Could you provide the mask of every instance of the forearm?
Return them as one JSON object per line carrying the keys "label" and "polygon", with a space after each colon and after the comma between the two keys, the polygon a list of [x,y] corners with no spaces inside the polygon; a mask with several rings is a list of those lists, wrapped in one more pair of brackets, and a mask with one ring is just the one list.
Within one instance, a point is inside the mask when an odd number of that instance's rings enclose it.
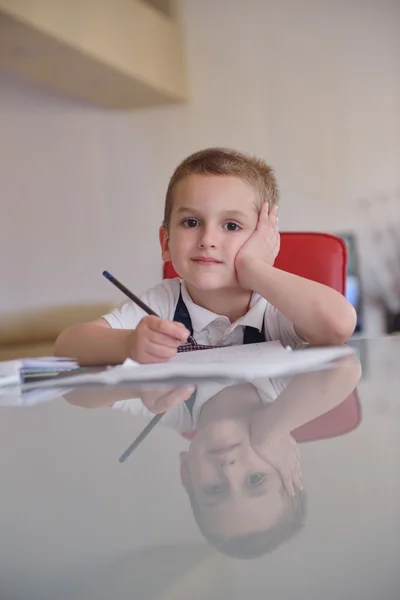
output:
{"label": "forearm", "polygon": [[293,323],[298,334],[312,344],[342,344],[353,334],[356,323],[356,316],[354,308],[341,294],[329,287],[278,269],[260,261],[254,261],[250,267],[251,271],[250,277],[254,283],[252,288],[261,295]]}
{"label": "forearm", "polygon": [[70,327],[61,333],[55,342],[54,353],[58,356],[69,356],[75,358],[82,366],[105,365],[112,365],[121,364],[125,360],[127,355],[126,351],[128,339],[132,332],[131,330],[115,329],[108,327],[103,327],[93,323],[82,323]]}
{"label": "forearm", "polygon": [[343,402],[354,390],[357,386],[361,375],[361,366],[355,357],[344,359],[335,367],[311,373],[302,374],[294,377],[273,404],[261,408],[253,421],[252,430],[253,439],[261,443],[270,430],[277,431],[292,431],[305,424],[328,412]]}
{"label": "forearm", "polygon": [[94,389],[88,389],[84,387],[77,387],[63,396],[66,401],[70,404],[90,409],[95,408],[110,407],[118,401],[135,399],[141,397],[142,389],[137,386],[106,386],[104,387],[98,387]]}

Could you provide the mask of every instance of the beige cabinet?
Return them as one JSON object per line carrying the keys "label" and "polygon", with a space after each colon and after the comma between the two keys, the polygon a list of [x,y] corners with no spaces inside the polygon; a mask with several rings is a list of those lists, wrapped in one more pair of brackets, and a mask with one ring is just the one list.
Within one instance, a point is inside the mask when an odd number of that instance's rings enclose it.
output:
{"label": "beige cabinet", "polygon": [[73,96],[104,107],[120,109],[130,109],[185,101],[187,92],[184,62],[184,54],[178,7],[175,0],[59,0],[0,0],[0,68],[11,70]]}

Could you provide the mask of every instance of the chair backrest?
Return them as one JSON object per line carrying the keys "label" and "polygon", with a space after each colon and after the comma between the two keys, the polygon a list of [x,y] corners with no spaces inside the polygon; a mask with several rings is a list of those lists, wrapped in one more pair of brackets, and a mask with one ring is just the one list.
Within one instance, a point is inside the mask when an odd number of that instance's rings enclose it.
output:
{"label": "chair backrest", "polygon": [[[326,285],[344,294],[345,290],[347,263],[347,252],[345,242],[339,237],[325,233],[311,232],[281,232],[281,246],[279,254],[275,262],[277,268]],[[164,278],[178,277],[170,262],[164,264]]]}
{"label": "chair backrest", "polygon": [[281,248],[275,263],[277,268],[326,285],[343,294],[345,293],[345,289],[347,265],[347,249],[344,240],[336,236],[324,233],[314,232],[282,232],[281,237]]}

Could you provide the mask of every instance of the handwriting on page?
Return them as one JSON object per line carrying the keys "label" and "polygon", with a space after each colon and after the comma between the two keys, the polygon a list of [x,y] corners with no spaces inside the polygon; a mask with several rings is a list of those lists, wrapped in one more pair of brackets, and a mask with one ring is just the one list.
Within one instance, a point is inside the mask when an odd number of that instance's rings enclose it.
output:
{"label": "handwriting on page", "polygon": [[276,342],[266,342],[244,345],[229,346],[203,350],[184,352],[178,354],[169,361],[171,363],[196,364],[225,363],[249,363],[256,362],[258,363],[273,357],[276,358],[277,354],[288,352],[282,346],[279,341]]}

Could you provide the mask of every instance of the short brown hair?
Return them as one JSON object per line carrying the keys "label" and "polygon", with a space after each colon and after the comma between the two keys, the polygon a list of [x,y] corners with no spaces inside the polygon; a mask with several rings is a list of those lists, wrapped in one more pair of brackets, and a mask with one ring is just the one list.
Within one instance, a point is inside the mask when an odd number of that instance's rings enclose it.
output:
{"label": "short brown hair", "polygon": [[306,516],[306,495],[304,491],[296,490],[293,497],[289,496],[282,486],[281,492],[283,511],[276,523],[268,529],[229,538],[210,532],[204,524],[203,517],[196,500],[192,484],[188,482],[185,487],[188,493],[193,514],[200,531],[208,542],[220,552],[228,556],[240,559],[254,559],[273,552],[283,543],[288,541],[302,530]]}
{"label": "short brown hair", "polygon": [[230,176],[235,176],[246,182],[258,192],[261,203],[268,202],[271,208],[279,202],[279,192],[275,175],[273,170],[264,160],[230,149],[217,147],[205,149],[192,154],[181,162],[175,170],[170,180],[166,195],[163,225],[168,228],[173,205],[173,190],[179,181],[192,174]]}

